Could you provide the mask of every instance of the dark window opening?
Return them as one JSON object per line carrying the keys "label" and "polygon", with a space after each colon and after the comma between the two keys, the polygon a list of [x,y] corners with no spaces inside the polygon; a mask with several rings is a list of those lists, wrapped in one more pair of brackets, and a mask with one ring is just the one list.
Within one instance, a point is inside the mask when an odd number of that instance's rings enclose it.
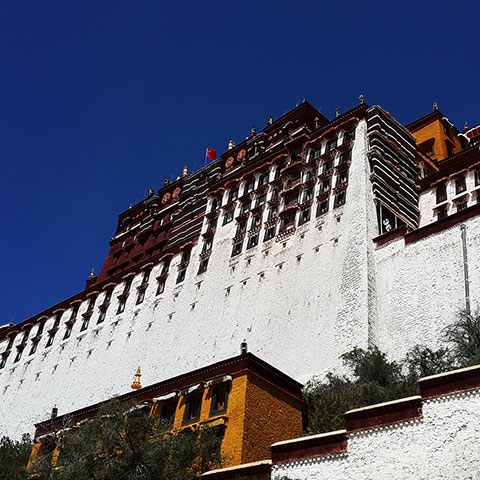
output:
{"label": "dark window opening", "polygon": [[268,221],[272,220],[274,218],[278,211],[278,206],[277,206],[270,208],[268,215]]}
{"label": "dark window opening", "polygon": [[97,321],[97,324],[99,324],[103,323],[106,317],[106,309],[102,309],[104,310],[101,310]]}
{"label": "dark window opening", "polygon": [[457,212],[463,211],[463,210],[467,209],[467,202],[462,202],[457,204]]}
{"label": "dark window opening", "polygon": [[258,245],[258,234],[257,234],[250,236],[247,245],[247,249],[253,248],[254,247]]}
{"label": "dark window opening", "polygon": [[14,363],[18,362],[21,358],[23,351],[23,349],[18,349],[17,353],[14,360]]}
{"label": "dark window opening", "polygon": [[294,226],[295,222],[295,215],[293,214],[282,218],[280,226],[280,232],[284,232],[285,231],[291,227]]}
{"label": "dark window opening", "polygon": [[224,213],[223,221],[223,225],[224,225],[231,222],[233,219],[234,215],[234,211],[233,210],[229,210]]}
{"label": "dark window opening", "polygon": [[340,165],[350,160],[351,158],[351,151],[350,151],[348,152],[347,152],[340,154],[338,161],[338,165]]}
{"label": "dark window opening", "polygon": [[355,129],[352,130],[348,132],[345,132],[344,141],[345,142],[350,141],[355,139]]}
{"label": "dark window opening", "polygon": [[260,206],[266,203],[266,201],[267,195],[265,194],[257,198],[256,207]]}
{"label": "dark window opening", "polygon": [[223,385],[225,386],[220,386],[213,389],[211,404],[210,411],[210,416],[214,416],[223,414],[227,412],[229,391],[230,390],[229,385]]}
{"label": "dark window opening", "polygon": [[326,173],[333,168],[333,162],[331,161],[327,161],[323,163],[322,175]]}
{"label": "dark window opening", "polygon": [[302,196],[302,203],[304,203],[311,200],[313,197],[313,189],[306,189],[308,190],[304,190]]}
{"label": "dark window opening", "polygon": [[244,194],[250,193],[250,192],[254,190],[254,182],[253,180],[246,183],[244,189]]}
{"label": "dark window opening", "polygon": [[253,229],[260,225],[261,223],[261,215],[256,215],[252,217],[251,228]]}
{"label": "dark window opening", "polygon": [[47,340],[46,347],[50,347],[53,344],[54,340],[55,334],[53,331],[49,336]]}
{"label": "dark window opening", "polygon": [[326,145],[326,150],[324,151],[328,152],[336,148],[337,144],[337,139],[333,139],[335,140],[328,141]]}
{"label": "dark window opening", "polygon": [[242,251],[243,242],[238,242],[233,245],[232,253],[232,257],[240,254]]}
{"label": "dark window opening", "polygon": [[241,235],[246,232],[246,222],[244,221],[245,222],[238,223],[235,236],[237,236]]}
{"label": "dark window opening", "polygon": [[165,260],[163,263],[161,274],[161,276],[166,275],[168,273],[170,265],[170,260]]}
{"label": "dark window opening", "polygon": [[161,408],[159,417],[161,422],[165,427],[169,428],[173,427],[176,407],[176,403],[170,403],[172,402],[163,404]]}
{"label": "dark window opening", "polygon": [[321,183],[319,193],[321,194],[330,191],[331,185],[331,178],[329,178]]}
{"label": "dark window opening", "polygon": [[240,214],[242,215],[246,213],[250,210],[251,206],[251,202],[247,202],[247,203],[242,204],[241,211],[240,209]]}
{"label": "dark window opening", "polygon": [[5,367],[7,360],[7,356],[2,356],[1,360],[0,361],[0,369],[3,369]]}
{"label": "dark window opening", "polygon": [[145,296],[145,289],[143,288],[139,290],[137,294],[136,305],[137,305],[141,304],[144,300]]}
{"label": "dark window opening", "polygon": [[199,267],[198,274],[201,274],[207,271],[208,263],[209,259],[207,258],[202,260],[201,261]]}
{"label": "dark window opening", "polygon": [[126,304],[126,300],[125,299],[121,299],[119,302],[117,312],[115,313],[119,314],[123,313],[125,309]]}
{"label": "dark window opening", "polygon": [[268,183],[269,178],[269,174],[267,173],[260,175],[259,180],[258,186],[262,186]]}
{"label": "dark window opening", "polygon": [[238,189],[237,189],[229,192],[229,194],[228,201],[231,202],[237,199],[238,197]]}
{"label": "dark window opening", "polygon": [[212,240],[210,239],[206,239],[203,244],[202,251],[202,253],[205,253],[209,251],[212,247]]}
{"label": "dark window opening", "polygon": [[317,217],[323,215],[327,213],[329,208],[328,203],[329,205],[329,201],[328,199],[318,204],[317,209]]}
{"label": "dark window opening", "polygon": [[298,225],[302,225],[306,223],[310,220],[310,209],[306,209],[300,213]]}
{"label": "dark window opening", "polygon": [[335,197],[334,208],[337,208],[344,205],[346,202],[346,192],[339,192]]}
{"label": "dark window opening", "polygon": [[474,175],[475,181],[475,186],[480,186],[480,170],[476,170]]}
{"label": "dark window opening", "polygon": [[447,198],[447,196],[446,185],[444,184],[437,186],[436,191],[436,198],[437,204],[442,202],[446,200]]}
{"label": "dark window opening", "polygon": [[31,351],[30,349],[29,355],[31,355],[35,353],[37,349],[39,341],[37,340],[32,343]]}
{"label": "dark window opening", "polygon": [[270,227],[266,230],[264,238],[264,242],[265,242],[275,237],[276,228],[277,227],[273,226],[271,227]]}
{"label": "dark window opening", "polygon": [[184,425],[198,421],[200,417],[201,408],[202,400],[202,394],[195,394],[197,395],[192,395],[187,398],[186,403],[183,421]]}
{"label": "dark window opening", "polygon": [[183,282],[185,280],[186,272],[186,268],[179,270],[176,281],[177,284]]}
{"label": "dark window opening", "polygon": [[337,181],[336,185],[337,187],[343,185],[348,182],[348,170],[346,170],[341,172],[340,172],[337,177]]}
{"label": "dark window opening", "polygon": [[466,191],[466,180],[464,176],[460,177],[458,177],[455,181],[456,190],[456,194],[459,194],[465,191]]}
{"label": "dark window opening", "polygon": [[440,220],[446,218],[448,216],[447,209],[443,209],[438,212],[437,219]]}
{"label": "dark window opening", "polygon": [[164,292],[165,286],[165,280],[162,280],[158,282],[157,291],[156,290],[156,295],[162,294]]}
{"label": "dark window opening", "polygon": [[89,324],[90,317],[85,317],[83,320],[80,330],[81,331],[82,331],[86,330]]}
{"label": "dark window opening", "polygon": [[188,262],[190,259],[191,253],[191,249],[186,249],[188,250],[184,250],[182,253],[180,261],[180,264],[184,264]]}

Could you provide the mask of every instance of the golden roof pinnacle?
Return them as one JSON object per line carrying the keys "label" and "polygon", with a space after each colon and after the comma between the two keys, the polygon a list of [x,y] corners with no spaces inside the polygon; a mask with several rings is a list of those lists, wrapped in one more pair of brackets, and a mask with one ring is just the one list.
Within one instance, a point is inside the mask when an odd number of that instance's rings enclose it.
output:
{"label": "golden roof pinnacle", "polygon": [[142,389],[140,381],[141,374],[141,370],[140,366],[139,366],[136,372],[133,383],[132,382],[131,388],[134,390]]}

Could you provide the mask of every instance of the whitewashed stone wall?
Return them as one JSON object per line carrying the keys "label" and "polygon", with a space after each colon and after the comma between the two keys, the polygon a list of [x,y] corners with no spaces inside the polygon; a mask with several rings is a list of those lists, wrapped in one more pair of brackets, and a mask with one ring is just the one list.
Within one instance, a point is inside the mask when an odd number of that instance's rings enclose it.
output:
{"label": "whitewashed stone wall", "polygon": [[[460,224],[451,228],[414,243],[406,245],[402,238],[376,249],[378,316],[377,343],[381,349],[393,357],[402,358],[409,349],[416,344],[423,344],[435,348],[441,345],[445,327],[455,321],[459,311],[465,307],[465,292],[462,242]],[[471,302],[473,311],[479,305],[480,285],[480,221],[478,217],[465,222],[466,228]]]}
{"label": "whitewashed stone wall", "polygon": [[[160,275],[161,265],[154,267],[144,302],[135,306],[136,288],[142,281],[141,273],[134,279],[124,313],[116,315],[117,297],[123,290],[123,284],[116,287],[104,323],[97,326],[98,306],[103,300],[103,294],[99,297],[88,329],[80,334],[81,314],[88,308],[86,303],[81,306],[72,335],[68,340],[62,340],[70,311],[63,313],[60,329],[51,348],[45,348],[46,332],[34,356],[28,356],[29,342],[20,362],[13,364],[14,353],[0,372],[0,433],[16,437],[25,432],[32,432],[34,423],[48,418],[53,406],[62,414],[128,391],[137,367],[142,366],[142,385],[148,385],[238,354],[241,342],[246,338],[249,350],[279,369],[301,381],[339,366],[339,356],[355,346],[368,347],[369,321],[375,321],[371,314],[373,273],[369,272],[373,250],[371,238],[377,235],[366,153],[366,124],[362,121],[357,128],[350,169],[346,205],[334,210],[332,196],[328,215],[315,219],[316,203],[312,205],[312,218],[286,240],[263,243],[264,228],[257,246],[231,259],[232,243],[236,228],[236,221],[223,226],[223,217],[219,219],[207,272],[197,276],[202,241],[193,248],[185,282],[175,285],[179,257],[173,259],[164,294],[156,296],[156,276]],[[45,333],[53,323],[53,317],[45,327]],[[0,351],[4,351],[7,345],[1,344]]]}
{"label": "whitewashed stone wall", "polygon": [[480,480],[480,418],[478,414],[480,407],[480,391],[455,394],[423,402],[423,418],[413,421],[353,434],[349,434],[347,452],[324,457],[311,458],[282,464],[274,465],[272,479],[277,480],[286,476],[292,480],[382,480],[386,479],[399,480],[411,479],[426,480]]}
{"label": "whitewashed stone wall", "polygon": [[[298,228],[295,234],[284,241],[263,243],[264,227],[260,233],[259,245],[231,259],[232,243],[236,228],[236,221],[224,225],[220,215],[207,271],[197,276],[202,240],[193,248],[185,282],[175,284],[180,257],[173,258],[164,293],[156,296],[156,277],[160,275],[162,264],[153,268],[144,302],[136,307],[135,300],[142,273],[134,279],[124,313],[117,315],[117,296],[123,292],[123,284],[116,285],[104,323],[96,325],[104,293],[100,294],[87,330],[80,333],[81,315],[87,308],[87,302],[81,305],[71,337],[64,341],[65,323],[70,317],[70,309],[64,312],[53,346],[46,348],[47,333],[55,318],[49,318],[36,353],[29,356],[30,339],[20,361],[14,364],[15,346],[22,340],[19,335],[6,365],[0,373],[0,433],[18,437],[24,432],[32,432],[34,423],[48,419],[53,405],[62,414],[128,391],[137,367],[142,367],[142,385],[148,385],[238,354],[241,341],[246,340],[250,351],[301,382],[341,367],[340,355],[356,346],[364,348],[373,343],[393,357],[400,357],[415,344],[438,345],[445,325],[451,322],[464,303],[463,266],[460,230],[456,227],[407,246],[402,238],[376,249],[372,240],[378,233],[367,158],[366,122],[362,121],[357,126],[345,206],[333,210],[332,197],[328,214],[315,219],[316,201],[312,207],[311,220]],[[480,285],[479,220],[473,219],[467,222],[472,302],[477,303]],[[6,342],[1,342],[0,353],[6,350]],[[36,326],[29,336],[35,336]]]}

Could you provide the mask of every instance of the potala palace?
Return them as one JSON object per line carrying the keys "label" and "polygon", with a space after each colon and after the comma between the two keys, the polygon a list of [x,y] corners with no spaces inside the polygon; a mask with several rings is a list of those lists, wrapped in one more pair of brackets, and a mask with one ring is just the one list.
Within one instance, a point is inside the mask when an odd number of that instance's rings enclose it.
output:
{"label": "potala palace", "polygon": [[[405,126],[379,106],[368,106],[361,97],[358,106],[329,120],[306,101],[276,120],[269,118],[262,131],[252,128],[248,137],[236,146],[231,140],[227,151],[199,171],[184,174],[119,215],[107,258],[98,276],[91,276],[79,292],[19,324],[0,327],[0,433],[16,438],[50,417],[53,407],[62,415],[128,392],[135,370],[141,365],[142,385],[156,385],[156,395],[171,394],[166,380],[175,378],[180,390],[190,384],[185,372],[194,372],[207,385],[211,378],[205,366],[212,365],[225,382],[232,373],[225,359],[257,373],[265,382],[300,399],[300,383],[341,367],[339,356],[355,347],[377,346],[393,358],[400,358],[417,343],[437,347],[444,327],[452,322],[460,309],[477,307],[480,289],[480,127],[458,130],[435,105],[432,112]],[[250,364],[238,357],[241,343],[248,345]],[[328,439],[342,451],[343,436]],[[301,424],[283,434],[300,436]],[[242,450],[237,463],[252,459]],[[293,399],[289,408],[300,409]],[[281,456],[282,444],[273,451]]]}

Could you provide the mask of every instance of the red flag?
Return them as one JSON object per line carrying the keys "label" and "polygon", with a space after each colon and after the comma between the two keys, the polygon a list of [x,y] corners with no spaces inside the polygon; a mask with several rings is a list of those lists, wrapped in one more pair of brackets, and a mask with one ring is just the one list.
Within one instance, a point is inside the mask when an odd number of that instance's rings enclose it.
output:
{"label": "red flag", "polygon": [[212,161],[216,159],[216,150],[214,150],[207,148],[206,153],[206,157]]}

